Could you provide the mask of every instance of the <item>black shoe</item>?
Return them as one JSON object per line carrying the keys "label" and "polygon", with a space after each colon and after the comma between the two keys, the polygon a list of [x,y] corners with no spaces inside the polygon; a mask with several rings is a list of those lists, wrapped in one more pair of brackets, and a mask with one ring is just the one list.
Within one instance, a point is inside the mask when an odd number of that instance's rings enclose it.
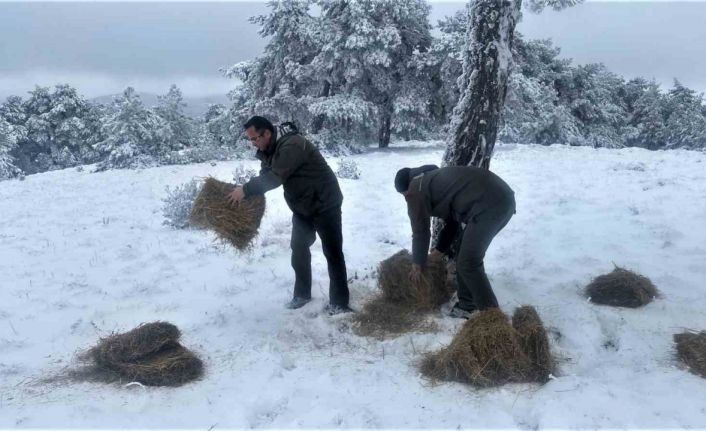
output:
{"label": "black shoe", "polygon": [[474,308],[470,310],[465,309],[460,307],[459,303],[456,303],[448,313],[447,315],[450,317],[457,318],[470,319],[475,316],[478,312],[478,310]]}
{"label": "black shoe", "polygon": [[348,306],[340,306],[332,304],[329,303],[329,304],[324,307],[324,311],[330,316],[346,313],[355,311]]}
{"label": "black shoe", "polygon": [[285,305],[286,308],[291,309],[297,309],[302,307],[312,300],[310,298],[294,297],[291,301],[286,304]]}

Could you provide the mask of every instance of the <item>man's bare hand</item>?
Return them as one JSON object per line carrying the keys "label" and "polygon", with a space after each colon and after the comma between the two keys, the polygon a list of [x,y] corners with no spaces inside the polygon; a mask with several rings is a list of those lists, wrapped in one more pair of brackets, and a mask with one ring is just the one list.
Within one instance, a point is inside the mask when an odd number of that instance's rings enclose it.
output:
{"label": "man's bare hand", "polygon": [[239,186],[240,187],[236,187],[233,191],[226,195],[227,200],[231,206],[238,204],[243,200],[245,196],[243,188]]}
{"label": "man's bare hand", "polygon": [[409,279],[411,283],[416,284],[420,283],[422,280],[423,276],[423,272],[421,266],[417,264],[413,264],[409,274]]}

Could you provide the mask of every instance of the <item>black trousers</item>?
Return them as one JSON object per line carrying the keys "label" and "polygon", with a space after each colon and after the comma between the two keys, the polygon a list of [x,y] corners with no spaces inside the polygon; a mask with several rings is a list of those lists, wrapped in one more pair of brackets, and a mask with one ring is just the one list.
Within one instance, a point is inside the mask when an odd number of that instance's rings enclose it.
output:
{"label": "black trousers", "polygon": [[323,252],[328,264],[329,284],[329,300],[331,304],[347,308],[349,301],[349,293],[347,281],[347,274],[344,256],[342,249],[342,234],[341,207],[339,206],[312,216],[306,217],[293,212],[292,225],[291,247],[292,251],[291,264],[295,272],[294,297],[310,298],[312,281],[310,247],[315,241],[317,232],[321,240]]}
{"label": "black trousers", "polygon": [[477,309],[482,310],[489,308],[498,307],[498,303],[484,269],[484,256],[492,240],[506,225],[515,212],[514,198],[505,203],[492,207],[469,220],[463,232],[458,254],[456,258],[456,264],[459,306],[464,309],[469,310]]}

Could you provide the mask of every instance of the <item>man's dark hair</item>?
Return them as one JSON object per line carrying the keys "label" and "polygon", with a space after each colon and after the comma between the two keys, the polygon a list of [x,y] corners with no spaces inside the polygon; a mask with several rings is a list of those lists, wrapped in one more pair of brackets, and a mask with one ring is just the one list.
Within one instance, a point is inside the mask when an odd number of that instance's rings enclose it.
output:
{"label": "man's dark hair", "polygon": [[398,170],[394,182],[396,190],[400,193],[404,193],[408,189],[410,181],[410,173],[411,169],[407,167]]}
{"label": "man's dark hair", "polygon": [[275,133],[275,129],[273,125],[269,120],[264,117],[260,116],[253,116],[243,125],[243,129],[246,130],[251,127],[254,127],[257,132],[261,132],[264,130],[269,130],[273,134]]}

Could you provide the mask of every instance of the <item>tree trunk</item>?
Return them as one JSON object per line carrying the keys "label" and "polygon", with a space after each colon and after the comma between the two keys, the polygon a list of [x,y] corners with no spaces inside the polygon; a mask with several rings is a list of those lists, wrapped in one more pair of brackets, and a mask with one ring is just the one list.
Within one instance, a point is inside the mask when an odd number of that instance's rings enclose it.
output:
{"label": "tree trunk", "polygon": [[386,148],[389,146],[391,134],[392,105],[393,104],[386,103],[383,107],[378,135],[379,148]]}
{"label": "tree trunk", "polygon": [[[472,0],[467,40],[464,55],[461,95],[453,114],[451,125],[452,135],[446,149],[441,166],[474,166],[489,169],[505,99],[512,58],[511,50],[515,27],[521,16],[520,12],[522,0]],[[435,219],[433,231],[433,243],[436,244],[440,232],[443,227],[443,221]]]}
{"label": "tree trunk", "polygon": [[515,27],[520,17],[521,0],[477,0],[472,3],[468,32],[468,41],[465,49],[461,93],[461,97],[454,111],[451,128],[453,135],[446,150],[443,160],[443,165],[458,166],[474,166],[488,168],[492,156],[505,98],[512,57],[511,50]]}
{"label": "tree trunk", "polygon": [[[312,133],[315,134],[320,132],[323,126],[325,119],[325,114],[318,114],[314,119],[312,123]],[[329,81],[324,81],[324,85],[319,97],[329,97],[330,89],[331,85]]]}

